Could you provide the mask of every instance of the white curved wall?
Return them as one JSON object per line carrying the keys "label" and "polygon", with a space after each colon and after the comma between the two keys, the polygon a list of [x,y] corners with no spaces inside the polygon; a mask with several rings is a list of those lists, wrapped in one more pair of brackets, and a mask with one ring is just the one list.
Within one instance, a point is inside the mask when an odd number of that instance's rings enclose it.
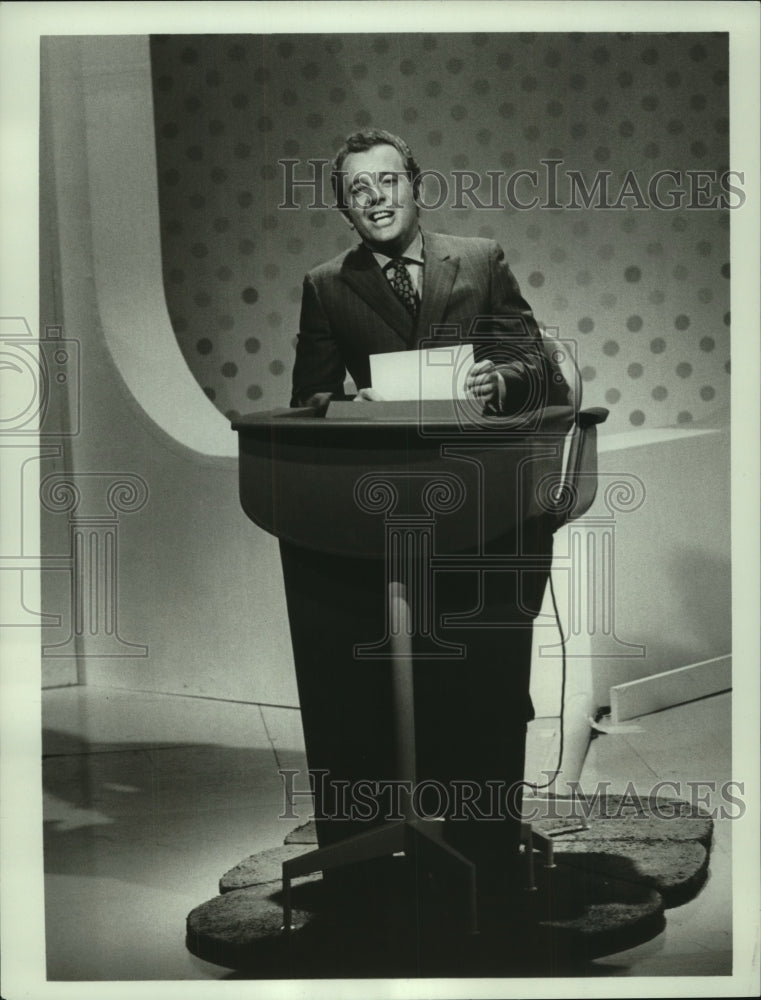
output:
{"label": "white curved wall", "polygon": [[176,440],[202,453],[235,457],[238,445],[226,419],[212,406],[184,362],[169,320],[163,291],[150,62],[148,39],[143,36],[98,37],[95,44],[80,39],[86,139],[95,286],[104,335],[116,366],[128,388],[149,418]]}
{"label": "white curved wall", "polygon": [[[75,645],[81,680],[91,683],[289,705],[297,702],[277,543],[247,520],[238,502],[236,437],[192,377],[177,346],[167,315],[162,286],[147,38],[127,36],[117,38],[61,37],[43,40],[43,129],[51,161],[42,173],[48,239],[56,244],[42,276],[43,326],[60,322],[66,337],[80,342],[79,432],[66,438],[62,456],[42,462],[39,479],[58,473],[102,492],[85,497],[76,517],[108,515],[103,488],[124,474],[143,480],[149,496],[144,508],[118,517],[118,632],[123,641],[147,648],[147,655],[105,656],[99,636],[85,630]],[[72,626],[65,581],[71,523],[67,512],[42,512],[46,557],[58,557],[59,572],[42,572],[45,609],[62,615],[60,627],[42,629],[47,647],[66,641]],[[46,675],[54,677],[64,658],[47,654],[43,659]]]}

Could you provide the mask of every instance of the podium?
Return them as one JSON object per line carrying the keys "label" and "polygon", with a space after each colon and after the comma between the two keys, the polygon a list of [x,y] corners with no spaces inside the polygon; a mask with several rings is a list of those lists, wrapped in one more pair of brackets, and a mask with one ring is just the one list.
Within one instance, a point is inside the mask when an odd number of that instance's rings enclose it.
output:
{"label": "podium", "polygon": [[[493,644],[511,623],[495,621],[491,592],[504,577],[516,579],[522,641],[516,686],[528,700],[531,622],[539,607],[551,560],[551,547],[525,545],[526,536],[548,538],[570,509],[564,463],[570,429],[580,422],[572,407],[553,407],[508,417],[485,416],[472,402],[455,400],[402,403],[330,403],[327,408],[278,410],[241,417],[232,423],[239,436],[240,501],[249,519],[280,540],[309,768],[318,770],[325,756],[341,754],[340,737],[328,747],[326,731],[342,722],[325,718],[333,709],[316,673],[326,677],[342,669],[343,687],[357,677],[370,686],[386,667],[391,675],[391,700],[385,701],[369,686],[378,734],[393,733],[394,777],[414,788],[418,773],[414,671],[429,663],[467,664],[462,646],[447,635],[485,635]],[[442,872],[461,897],[465,930],[477,932],[476,870],[472,861],[443,838],[443,823],[422,814],[411,799],[400,806],[401,814],[350,836],[341,836],[341,823],[318,820],[318,849],[283,864],[283,929],[291,929],[290,879],[401,852],[415,855],[428,869]],[[328,649],[321,660],[319,642],[357,624],[352,595],[368,574],[383,581],[378,618],[351,648],[335,656],[356,661],[339,669]],[[448,573],[475,583],[473,606],[438,611],[436,579]],[[499,773],[500,759],[485,762],[485,773]],[[350,775],[354,761],[339,760]],[[372,744],[377,731],[367,731],[367,743]]]}

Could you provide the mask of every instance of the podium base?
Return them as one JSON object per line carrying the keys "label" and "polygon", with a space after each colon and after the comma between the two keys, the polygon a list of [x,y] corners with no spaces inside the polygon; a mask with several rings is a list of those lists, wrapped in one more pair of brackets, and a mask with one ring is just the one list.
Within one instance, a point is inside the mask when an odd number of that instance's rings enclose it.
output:
{"label": "podium base", "polygon": [[[458,924],[461,931],[470,935],[478,933],[476,869],[473,863],[443,840],[441,823],[414,819],[394,823],[285,861],[282,866],[283,930],[288,934],[292,929],[292,879],[320,871],[324,873],[343,869],[347,866],[404,853],[418,868],[446,885],[453,904],[452,908],[453,924]],[[354,905],[347,915],[351,919]]]}
{"label": "podium base", "polygon": [[[381,893],[363,894],[349,906],[344,890],[336,892],[317,875],[292,887],[292,932],[282,933],[282,892],[272,884],[236,890],[217,897],[188,914],[186,943],[196,957],[239,971],[242,977],[256,979],[463,977],[583,975],[590,959],[652,939],[664,928],[663,899],[653,888],[622,882],[560,864],[551,874],[540,869],[536,893],[520,891],[501,900],[491,898],[489,919],[478,934],[463,934],[452,924],[449,892],[436,881],[422,878],[407,858],[398,858],[386,879]],[[592,933],[577,920],[590,896],[611,902],[608,924]]]}
{"label": "podium base", "polygon": [[[303,875],[291,890],[291,933],[283,933],[282,869],[285,862],[291,875],[311,869],[318,851],[305,851],[315,840],[313,823],[291,833],[286,844],[246,858],[220,879],[220,895],[195,908],[187,917],[187,947],[196,957],[237,971],[239,978],[266,979],[526,976],[589,975],[593,960],[650,940],[665,927],[664,910],[694,898],[707,877],[713,821],[698,808],[678,800],[643,799],[634,811],[622,796],[601,796],[585,830],[574,832],[554,815],[568,800],[556,798],[541,799],[550,815],[533,823],[535,836],[554,839],[554,868],[546,868],[540,853],[536,853],[535,890],[492,891],[479,905],[479,934],[464,933],[461,917],[462,885],[430,864],[431,857],[445,858],[436,848],[427,856],[428,838],[406,857],[391,856],[372,892],[358,880],[354,894],[315,873]],[[665,809],[674,817],[664,823]],[[469,870],[454,860],[461,873]]]}

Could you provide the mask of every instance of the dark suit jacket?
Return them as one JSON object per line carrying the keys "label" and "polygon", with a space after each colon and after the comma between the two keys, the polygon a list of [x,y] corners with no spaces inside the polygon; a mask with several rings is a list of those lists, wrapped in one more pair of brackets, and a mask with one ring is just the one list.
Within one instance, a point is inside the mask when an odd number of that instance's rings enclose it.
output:
{"label": "dark suit jacket", "polygon": [[416,321],[412,319],[394,292],[371,252],[362,244],[311,270],[304,280],[300,326],[293,377],[292,406],[304,405],[317,393],[330,393],[335,398],[344,398],[343,384],[348,370],[358,389],[371,386],[369,355],[411,349],[473,339],[476,359],[490,357],[504,374],[508,391],[506,411],[524,407],[528,394],[534,409],[551,403],[562,404],[567,401],[567,386],[550,371],[533,314],[504,258],[502,248],[493,240],[424,233],[424,267],[422,300]]}

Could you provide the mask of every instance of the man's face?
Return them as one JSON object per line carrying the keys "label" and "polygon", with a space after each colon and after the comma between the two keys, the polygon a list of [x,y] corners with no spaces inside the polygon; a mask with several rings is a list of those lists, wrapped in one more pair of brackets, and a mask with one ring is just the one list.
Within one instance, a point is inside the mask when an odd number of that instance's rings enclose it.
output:
{"label": "man's face", "polygon": [[414,239],[418,229],[418,209],[414,199],[412,182],[405,171],[402,155],[392,146],[383,143],[366,151],[349,154],[342,165],[345,201],[350,222],[356,229],[363,242],[372,250],[392,256],[403,253]]}

